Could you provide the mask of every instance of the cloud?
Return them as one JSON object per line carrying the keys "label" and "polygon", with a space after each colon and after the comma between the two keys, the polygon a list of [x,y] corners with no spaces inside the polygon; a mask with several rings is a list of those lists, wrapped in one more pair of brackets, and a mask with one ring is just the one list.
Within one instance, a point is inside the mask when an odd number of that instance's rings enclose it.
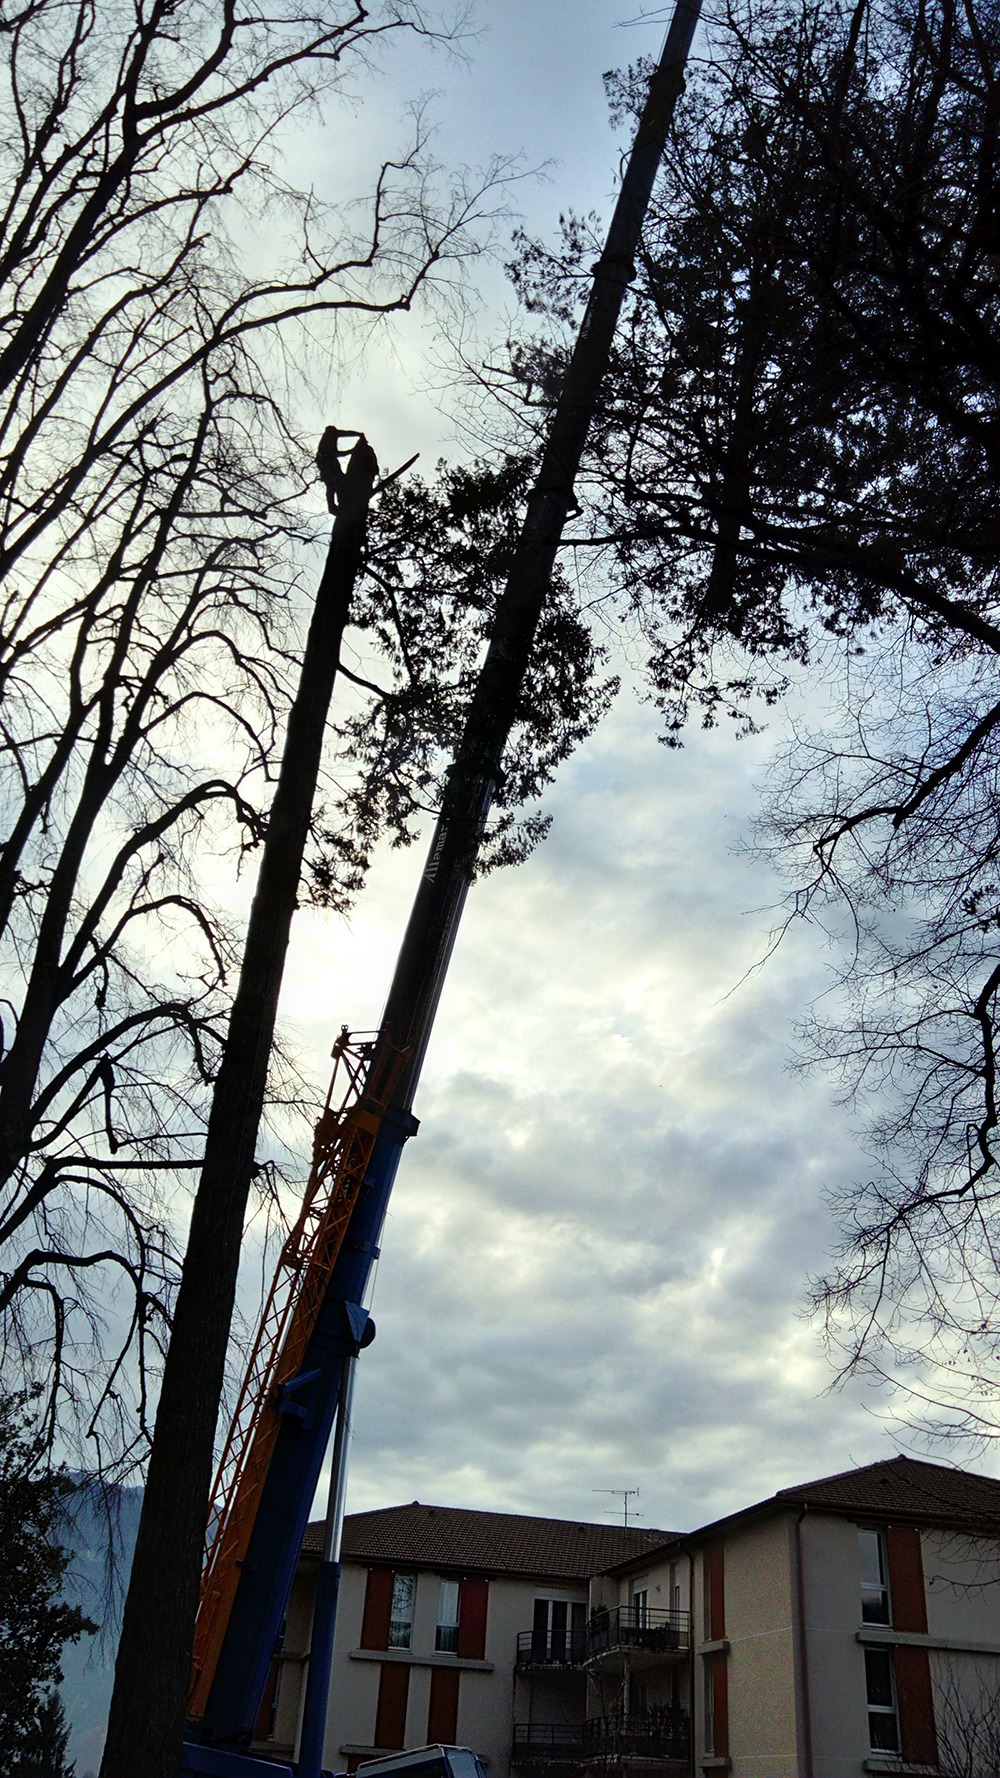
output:
{"label": "cloud", "polygon": [[[646,1523],[675,1528],[702,1522],[792,1482],[892,1452],[885,1428],[860,1388],[828,1395],[831,1372],[800,1307],[806,1274],[822,1267],[834,1235],[823,1195],[864,1168],[844,1115],[831,1106],[827,1084],[787,1074],[790,1020],[822,986],[824,961],[814,934],[795,934],[761,971],[746,973],[765,950],[777,886],[764,869],[734,852],[768,743],[699,735],[678,755],[658,748],[651,714],[625,698],[603,729],[564,769],[552,795],[553,834],[526,867],[491,878],[471,894],[416,1106],[422,1130],[405,1152],[385,1231],[373,1306],[379,1333],[359,1372],[349,1508],[413,1499],[598,1518],[609,1501],[592,1490],[638,1484]],[[326,1044],[341,1021],[340,1005],[315,1006],[315,983],[339,977],[352,1022],[374,1024],[421,860],[389,857],[351,929],[304,916],[290,964],[287,1003],[304,1034]]]}

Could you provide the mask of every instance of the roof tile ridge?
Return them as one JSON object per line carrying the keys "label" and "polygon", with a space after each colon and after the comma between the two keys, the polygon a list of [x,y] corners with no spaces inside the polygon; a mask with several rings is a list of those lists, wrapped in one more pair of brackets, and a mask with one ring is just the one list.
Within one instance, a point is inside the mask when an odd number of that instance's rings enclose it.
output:
{"label": "roof tile ridge", "polygon": [[937,1464],[904,1452],[896,1452],[892,1456],[795,1486],[779,1489],[774,1496],[775,1500],[802,1497],[807,1493],[834,1483],[856,1481],[901,1463],[917,1473],[908,1476],[909,1487],[924,1495],[928,1503],[939,1508],[952,1511],[956,1510],[955,1502],[932,1494],[929,1482],[921,1482],[919,1471],[930,1471],[936,1476],[956,1477],[964,1482],[1000,1488],[1000,1479],[983,1475],[954,1464]]}
{"label": "roof tile ridge", "polygon": [[887,1460],[881,1459],[872,1464],[853,1467],[805,1482],[777,1489],[773,1496],[765,1498],[760,1504],[765,1504],[768,1498],[778,1499],[798,1496],[805,1490],[856,1477],[878,1467]]}
{"label": "roof tile ridge", "polygon": [[[376,1508],[360,1509],[344,1516],[352,1519],[372,1517],[417,1509],[516,1523],[563,1527],[569,1529],[583,1528],[610,1534],[627,1529],[623,1527],[605,1526],[599,1522],[575,1517],[554,1517],[550,1515],[512,1512],[493,1508],[477,1508],[465,1506],[446,1506],[439,1503],[414,1501]],[[639,1536],[652,1538],[674,1535],[651,1527],[629,1527]]]}
{"label": "roof tile ridge", "polygon": [[956,1466],[931,1464],[922,1459],[915,1458],[904,1452],[896,1452],[890,1457],[878,1458],[867,1464],[857,1465],[801,1483],[780,1488],[775,1492],[774,1499],[798,1496],[806,1490],[828,1485],[836,1482],[854,1480],[898,1462],[902,1462],[976,1478],[973,1473]]}
{"label": "roof tile ridge", "polygon": [[1000,1486],[1000,1478],[985,1475],[980,1472],[965,1468],[957,1463],[939,1463],[904,1452],[899,1452],[894,1459],[884,1461],[901,1461],[920,1469],[927,1469],[939,1473],[954,1475],[976,1482],[980,1481]]}

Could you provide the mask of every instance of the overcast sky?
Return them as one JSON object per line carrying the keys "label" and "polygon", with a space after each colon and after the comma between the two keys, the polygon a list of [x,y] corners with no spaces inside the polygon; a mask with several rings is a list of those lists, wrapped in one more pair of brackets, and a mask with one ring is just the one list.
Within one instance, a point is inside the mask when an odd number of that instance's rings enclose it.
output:
{"label": "overcast sky", "polygon": [[[892,1454],[899,1446],[884,1397],[859,1388],[830,1394],[831,1372],[801,1308],[807,1274],[823,1269],[833,1236],[824,1194],[868,1169],[828,1083],[788,1075],[791,1021],[825,985],[819,934],[794,934],[762,971],[745,974],[764,953],[780,885],[738,851],[781,720],[752,742],[694,732],[680,754],[657,745],[654,714],[625,693],[604,728],[562,771],[550,800],[552,834],[527,866],[491,879],[471,894],[416,1106],[422,1130],[405,1152],[384,1238],[374,1303],[379,1338],[361,1362],[348,1510],[419,1500],[595,1519],[612,1503],[594,1490],[637,1486],[646,1525],[686,1529],[792,1483]],[[616,3],[500,0],[479,10],[483,33],[464,64],[410,48],[365,95],[350,131],[337,121],[316,165],[357,167],[392,135],[406,98],[437,87],[438,153],[449,164],[523,152],[526,167],[549,164],[548,183],[526,182],[517,194],[532,230],[553,233],[561,208],[608,210],[618,160],[600,83],[603,69],[660,49],[665,16],[635,25]],[[421,864],[417,851],[383,859],[352,922],[298,914],[283,1006],[318,1076],[338,1026],[372,1027],[379,1012]],[[449,423],[423,388],[422,356],[434,334],[413,317],[396,332],[396,359],[381,349],[338,397],[341,424],[365,425],[383,461],[460,454]],[[507,296],[499,272],[484,274],[485,332]]]}

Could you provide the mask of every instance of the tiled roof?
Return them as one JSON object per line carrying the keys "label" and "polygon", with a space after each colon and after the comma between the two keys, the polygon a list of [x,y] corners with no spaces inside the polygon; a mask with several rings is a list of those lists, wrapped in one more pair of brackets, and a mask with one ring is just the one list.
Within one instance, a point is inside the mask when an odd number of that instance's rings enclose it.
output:
{"label": "tiled roof", "polygon": [[[1000,1535],[1000,1480],[902,1455],[800,1485],[781,1489],[773,1496],[699,1528],[675,1540],[694,1544],[723,1534],[729,1526],[798,1507],[864,1517],[909,1520],[925,1524]],[[627,1570],[628,1557],[613,1565],[614,1569]],[[665,1545],[676,1541],[668,1536]]]}
{"label": "tiled roof", "polygon": [[799,1501],[812,1507],[884,1515],[900,1515],[910,1518],[963,1525],[1000,1523],[1000,1480],[900,1455],[893,1458],[802,1485],[779,1490],[774,1502]]}
{"label": "tiled roof", "polygon": [[[341,1550],[346,1560],[391,1562],[419,1567],[470,1569],[493,1574],[505,1573],[582,1583],[595,1574],[635,1564],[650,1553],[687,1539],[684,1533],[621,1527],[415,1503],[346,1516]],[[902,1455],[779,1491],[775,1495],[686,1535],[691,1541],[717,1534],[730,1524],[800,1505],[816,1510],[885,1518],[903,1518],[924,1523],[1000,1532],[1000,1480]],[[317,1555],[322,1547],[323,1525],[318,1521],[307,1527],[302,1551]]]}
{"label": "tiled roof", "polygon": [[[585,1582],[593,1574],[666,1542],[673,1534],[652,1529],[628,1528],[467,1509],[413,1504],[348,1515],[344,1523],[342,1554],[345,1559],[360,1561],[389,1561],[406,1565],[471,1569],[494,1574],[508,1573],[571,1582]],[[303,1542],[303,1552],[318,1554],[322,1545],[323,1523],[309,1524]]]}

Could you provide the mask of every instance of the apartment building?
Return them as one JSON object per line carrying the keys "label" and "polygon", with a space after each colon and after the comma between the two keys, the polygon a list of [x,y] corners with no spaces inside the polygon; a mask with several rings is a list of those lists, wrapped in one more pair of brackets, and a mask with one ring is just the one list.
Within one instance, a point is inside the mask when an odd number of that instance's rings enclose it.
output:
{"label": "apartment building", "polygon": [[[414,1504],[346,1516],[341,1554],[342,1568],[325,1753],[326,1765],[346,1772],[382,1752],[433,1742],[473,1745],[493,1778],[508,1778],[519,1710],[554,1728],[584,1720],[587,1676],[581,1663],[591,1575],[644,1549],[659,1548],[667,1532]],[[298,1733],[310,1628],[315,1566],[322,1544],[322,1525],[309,1526],[283,1632],[256,1728],[255,1748],[274,1757],[292,1757]],[[530,1651],[545,1655],[536,1665]]]}
{"label": "apartment building", "polygon": [[[672,1764],[660,1753],[659,1773],[731,1771],[740,1778],[860,1778],[861,1773],[918,1774],[946,1772],[969,1778],[1000,1771],[1000,1482],[902,1456],[790,1489],[594,1578],[590,1597],[611,1613],[624,1614],[628,1638],[642,1638],[644,1620],[654,1627],[651,1601],[678,1601],[676,1641],[690,1641],[686,1680],[692,1732],[687,1766]],[[638,1772],[638,1731],[679,1694],[667,1687],[684,1683],[674,1655],[644,1651],[640,1660],[622,1648],[622,1701],[633,1733],[620,1750],[620,1762]],[[649,1756],[640,1765],[653,1778]]]}
{"label": "apartment building", "polygon": [[[348,1518],[326,1755],[330,1767],[349,1770],[377,1752],[441,1739],[474,1746],[495,1778],[660,1778],[728,1771],[742,1778],[860,1778],[860,1774],[1000,1773],[1000,1482],[947,1467],[900,1457],[788,1489],[685,1536],[415,1505]],[[320,1542],[317,1526],[306,1542],[272,1694],[258,1724],[261,1750],[293,1749],[310,1615],[310,1574]]]}

